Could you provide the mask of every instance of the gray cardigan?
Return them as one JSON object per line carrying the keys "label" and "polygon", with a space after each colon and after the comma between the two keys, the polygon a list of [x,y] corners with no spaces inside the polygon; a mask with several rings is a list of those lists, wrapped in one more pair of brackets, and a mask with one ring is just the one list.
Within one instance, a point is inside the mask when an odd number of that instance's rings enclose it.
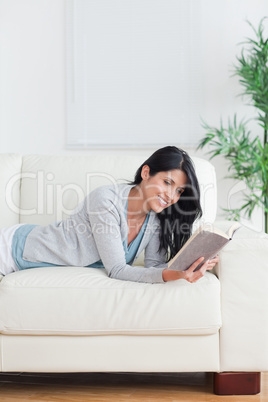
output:
{"label": "gray cardigan", "polygon": [[140,253],[145,249],[145,267],[127,265],[122,241],[127,237],[128,227],[124,212],[129,193],[133,186],[126,184],[99,187],[90,193],[78,207],[74,214],[66,220],[45,226],[36,226],[27,237],[23,254],[23,259],[35,262],[46,262],[58,265],[77,266],[87,266],[101,259],[109,277],[118,279],[138,282],[163,283],[162,272],[166,266],[164,252],[158,252],[160,223],[155,212],[151,211],[145,232],[134,260],[135,261]]}

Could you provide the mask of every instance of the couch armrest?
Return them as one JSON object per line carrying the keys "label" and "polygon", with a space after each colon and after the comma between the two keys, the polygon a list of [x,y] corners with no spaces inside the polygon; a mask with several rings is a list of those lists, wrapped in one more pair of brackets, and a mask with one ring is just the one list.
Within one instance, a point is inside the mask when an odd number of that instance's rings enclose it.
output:
{"label": "couch armrest", "polygon": [[[220,253],[220,262],[215,270],[221,284],[221,296],[222,328],[220,334],[220,371],[268,371],[268,235],[264,233],[259,233],[242,226],[235,234],[233,239]],[[231,222],[216,222],[214,226],[229,226]]]}

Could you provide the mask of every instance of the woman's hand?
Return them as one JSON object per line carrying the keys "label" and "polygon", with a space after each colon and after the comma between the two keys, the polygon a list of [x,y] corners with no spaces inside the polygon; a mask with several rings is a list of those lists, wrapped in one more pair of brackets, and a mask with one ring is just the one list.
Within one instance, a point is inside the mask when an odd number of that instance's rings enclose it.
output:
{"label": "woman's hand", "polygon": [[214,267],[219,261],[219,257],[218,255],[213,258],[207,261],[207,269],[205,270],[210,270],[214,268]]}
{"label": "woman's hand", "polygon": [[203,264],[199,270],[195,271],[197,267],[204,259],[205,258],[201,257],[193,263],[190,267],[190,268],[185,271],[176,271],[167,269],[163,270],[162,276],[164,281],[170,281],[180,279],[184,279],[192,283],[196,282],[198,280],[202,277],[203,277],[206,271],[209,270],[213,269],[213,268],[219,261],[219,257],[217,256],[212,259],[209,260]]}

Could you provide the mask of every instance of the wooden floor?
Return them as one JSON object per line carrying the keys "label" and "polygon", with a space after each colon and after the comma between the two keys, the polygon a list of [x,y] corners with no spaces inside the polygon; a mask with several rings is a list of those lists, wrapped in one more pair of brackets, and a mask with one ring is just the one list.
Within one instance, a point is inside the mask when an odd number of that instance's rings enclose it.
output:
{"label": "wooden floor", "polygon": [[97,373],[51,374],[18,373],[10,374],[0,373],[0,402],[15,401],[21,402],[26,401],[45,401],[49,402],[60,401],[64,401],[68,402],[75,401],[112,401],[116,402],[125,401],[167,401],[171,402],[180,401],[210,402],[227,401],[247,402],[252,401],[268,402],[268,373],[262,374],[262,389],[260,394],[248,396],[217,396],[213,394],[213,373],[189,373],[169,374],[163,373],[159,374]]}

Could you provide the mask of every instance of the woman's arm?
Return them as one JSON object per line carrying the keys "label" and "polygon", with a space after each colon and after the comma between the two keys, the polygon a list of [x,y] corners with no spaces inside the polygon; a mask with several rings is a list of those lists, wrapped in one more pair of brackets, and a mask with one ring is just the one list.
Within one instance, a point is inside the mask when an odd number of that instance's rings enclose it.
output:
{"label": "woman's arm", "polygon": [[156,268],[152,266],[147,268],[136,266],[131,266],[126,264],[124,248],[123,247],[121,235],[121,218],[118,209],[119,207],[116,202],[116,197],[109,194],[109,190],[103,190],[107,193],[95,192],[88,208],[88,218],[90,222],[92,230],[92,234],[98,250],[100,258],[110,278],[112,278],[137,282],[158,283],[163,283],[162,272],[163,269]]}
{"label": "woman's arm", "polygon": [[[87,213],[92,229],[92,233],[99,255],[108,274],[112,278],[137,282],[158,283],[162,283],[167,280],[172,280],[179,279],[180,274],[173,270],[171,274],[169,270],[165,271],[164,278],[162,273],[167,267],[164,253],[158,251],[159,245],[159,228],[156,227],[153,235],[145,250],[145,267],[133,266],[126,264],[124,248],[123,247],[121,233],[121,217],[119,212],[115,194],[110,194],[111,190],[95,191],[91,199]],[[186,275],[184,279],[192,281],[192,277]],[[201,273],[194,273],[193,277],[199,277]]]}

